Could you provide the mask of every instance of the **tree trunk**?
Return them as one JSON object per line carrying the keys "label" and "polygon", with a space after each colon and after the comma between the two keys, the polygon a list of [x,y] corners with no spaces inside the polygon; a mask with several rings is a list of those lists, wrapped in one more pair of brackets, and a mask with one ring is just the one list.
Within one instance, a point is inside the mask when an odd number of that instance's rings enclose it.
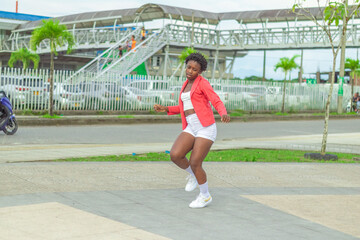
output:
{"label": "tree trunk", "polygon": [[336,57],[336,55],[334,55],[333,58],[333,66],[331,79],[331,83],[329,92],[325,108],[325,118],[323,136],[321,150],[321,154],[324,155],[325,155],[326,151],[327,140],[328,134],[328,126],[329,118],[330,106],[333,89],[334,82],[335,78]]}
{"label": "tree trunk", "polygon": [[284,113],[285,111],[285,98],[286,84],[286,80],[287,72],[285,72],[285,77],[283,87],[283,94],[282,105],[281,112]]}
{"label": "tree trunk", "polygon": [[[339,77],[344,77],[345,73],[345,60],[346,44],[346,32],[342,31],[341,42],[341,49],[340,62],[340,66]],[[345,30],[347,28],[347,24],[345,23],[344,22],[344,26]]]}
{"label": "tree trunk", "polygon": [[[341,40],[340,38],[341,43],[341,47],[340,66],[340,70],[339,75],[340,77],[344,77],[345,67],[345,60],[346,42],[346,36],[347,24],[346,17],[347,19],[347,14],[344,14],[342,21],[343,21],[343,25],[341,33]],[[343,102],[343,97],[342,95],[338,95],[337,102],[337,113],[339,113],[339,114],[343,112],[342,104]],[[345,6],[345,12],[347,11],[348,5],[348,0],[343,0],[343,2]]]}
{"label": "tree trunk", "polygon": [[304,50],[302,48],[301,51],[301,62],[299,76],[299,80],[298,78],[300,85],[302,83],[303,69],[303,56],[304,52],[303,54]]}
{"label": "tree trunk", "polygon": [[354,70],[354,74],[353,72],[351,79],[350,77],[351,83],[351,92],[350,105],[351,103],[350,107],[351,105],[350,109],[350,112],[352,112],[352,99],[354,95],[354,83],[356,74]]}
{"label": "tree trunk", "polygon": [[50,71],[50,81],[49,98],[49,113],[52,117],[53,115],[53,90],[54,82],[53,78],[54,72],[54,53],[52,50],[50,56],[51,54]]}

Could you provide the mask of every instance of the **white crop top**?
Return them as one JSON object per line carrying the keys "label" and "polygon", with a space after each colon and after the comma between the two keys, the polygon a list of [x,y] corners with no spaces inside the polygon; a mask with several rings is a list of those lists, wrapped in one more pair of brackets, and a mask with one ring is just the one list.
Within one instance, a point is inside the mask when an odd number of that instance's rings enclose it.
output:
{"label": "white crop top", "polygon": [[194,108],[191,101],[190,96],[190,91],[188,92],[183,92],[181,95],[181,99],[183,103],[184,111],[192,109],[194,109]]}

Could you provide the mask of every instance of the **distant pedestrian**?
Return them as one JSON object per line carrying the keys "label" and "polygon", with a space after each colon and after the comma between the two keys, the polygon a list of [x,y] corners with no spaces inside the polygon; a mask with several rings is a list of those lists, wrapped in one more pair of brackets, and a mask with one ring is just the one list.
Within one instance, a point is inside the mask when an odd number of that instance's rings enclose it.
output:
{"label": "distant pedestrian", "polygon": [[358,92],[356,92],[353,97],[352,100],[352,107],[354,110],[354,111],[359,113],[360,105],[360,97]]}
{"label": "distant pedestrian", "polygon": [[[184,191],[193,191],[198,185],[200,189],[200,193],[196,199],[190,203],[189,208],[202,208],[208,205],[213,200],[208,189],[208,185],[206,173],[202,167],[203,162],[216,138],[217,130],[213,113],[210,102],[221,116],[221,121],[228,124],[230,117],[227,113],[225,106],[208,81],[200,75],[207,67],[207,62],[203,55],[199,53],[192,53],[185,59],[186,67],[186,75],[187,79],[184,83],[180,92],[179,105],[173,106],[164,106],[157,104],[154,105],[154,110],[158,112],[167,112],[168,115],[181,114],[182,126],[183,130],[174,143],[171,149],[170,154],[171,160],[179,167],[185,170],[189,173],[188,180]],[[185,157],[191,150],[191,155],[189,160]]]}
{"label": "distant pedestrian", "polygon": [[119,51],[119,57],[120,59],[123,55],[123,47],[120,45],[118,49]]}
{"label": "distant pedestrian", "polygon": [[131,50],[133,50],[136,46],[136,42],[135,37],[136,36],[132,35],[131,40]]}
{"label": "distant pedestrian", "polygon": [[141,39],[143,42],[146,38],[146,31],[144,27],[142,27],[141,34]]}
{"label": "distant pedestrian", "polygon": [[127,40],[126,43],[126,47],[128,53],[131,49],[131,41]]}

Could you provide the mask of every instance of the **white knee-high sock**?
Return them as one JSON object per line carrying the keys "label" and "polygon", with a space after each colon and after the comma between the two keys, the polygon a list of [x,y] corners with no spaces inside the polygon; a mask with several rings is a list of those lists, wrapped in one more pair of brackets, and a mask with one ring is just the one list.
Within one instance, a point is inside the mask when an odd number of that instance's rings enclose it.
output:
{"label": "white knee-high sock", "polygon": [[194,176],[195,176],[195,175],[192,170],[190,165],[189,167],[185,169],[188,173]]}
{"label": "white knee-high sock", "polygon": [[208,197],[210,196],[208,189],[208,182],[204,182],[206,183],[199,185],[201,195],[202,195],[207,198]]}

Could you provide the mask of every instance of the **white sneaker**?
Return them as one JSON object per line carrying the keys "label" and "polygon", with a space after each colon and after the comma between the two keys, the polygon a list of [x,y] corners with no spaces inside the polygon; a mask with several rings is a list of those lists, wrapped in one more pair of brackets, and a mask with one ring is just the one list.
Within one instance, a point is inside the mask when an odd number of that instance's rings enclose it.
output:
{"label": "white sneaker", "polygon": [[198,185],[196,178],[191,174],[190,173],[186,179],[188,180],[188,181],[185,187],[185,191],[188,191],[189,192],[194,190]]}
{"label": "white sneaker", "polygon": [[205,197],[200,193],[196,199],[189,204],[189,207],[192,208],[202,208],[206,206],[212,202],[212,198],[210,194],[208,198]]}

